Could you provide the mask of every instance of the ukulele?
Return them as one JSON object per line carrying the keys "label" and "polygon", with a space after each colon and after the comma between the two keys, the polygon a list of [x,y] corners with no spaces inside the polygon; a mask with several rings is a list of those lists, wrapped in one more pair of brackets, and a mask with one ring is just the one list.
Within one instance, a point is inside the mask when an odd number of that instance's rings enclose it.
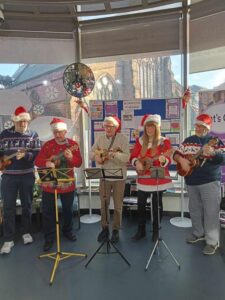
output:
{"label": "ukulele", "polygon": [[121,153],[123,152],[118,146],[117,148],[108,150],[104,149],[96,149],[95,151],[95,155],[101,156],[100,157],[102,161],[101,164],[104,164],[105,161],[109,160],[109,154],[111,153],[115,153],[119,152]]}
{"label": "ukulele", "polygon": [[[61,167],[61,168],[63,167],[67,167],[66,159],[64,155],[64,154],[65,149],[64,151],[63,151],[56,155],[53,155],[48,159],[47,160],[54,163],[56,168]],[[78,149],[78,145],[73,145],[73,146],[66,148],[69,149],[71,151],[76,150]]]}
{"label": "ukulele", "polygon": [[[176,166],[177,172],[179,175],[184,177],[189,176],[192,174],[193,170],[201,166],[204,160],[205,159],[201,159],[201,157],[203,153],[203,147],[194,155],[186,155],[185,158],[189,160],[189,165],[190,167],[189,171],[187,171],[183,170],[182,165],[178,161]],[[209,146],[215,146],[218,142],[218,138],[216,137],[217,138],[213,138],[206,144],[204,146],[208,145]]]}
{"label": "ukulele", "polygon": [[28,151],[28,149],[21,149],[16,152],[12,154],[7,156],[6,155],[2,155],[4,156],[0,158],[1,165],[0,170],[1,171],[5,170],[12,162],[11,160],[14,156],[15,158],[18,153],[19,152],[26,153],[24,152]]}
{"label": "ukulele", "polygon": [[143,169],[142,171],[141,171],[136,172],[140,175],[144,175],[144,173],[152,167],[154,162],[158,160],[160,156],[171,156],[174,151],[173,149],[168,149],[168,150],[164,152],[159,155],[152,158],[148,157],[139,158],[138,160],[142,163]]}

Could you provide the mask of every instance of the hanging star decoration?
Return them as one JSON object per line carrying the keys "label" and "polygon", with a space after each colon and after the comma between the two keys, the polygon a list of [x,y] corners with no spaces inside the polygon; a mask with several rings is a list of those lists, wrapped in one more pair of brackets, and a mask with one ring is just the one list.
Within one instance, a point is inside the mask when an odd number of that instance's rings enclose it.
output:
{"label": "hanging star decoration", "polygon": [[76,102],[81,109],[83,109],[89,116],[89,107],[87,103],[85,102],[80,98],[77,98],[73,101],[75,101],[75,104]]}
{"label": "hanging star decoration", "polygon": [[188,88],[187,88],[182,97],[182,108],[185,109],[191,98],[191,90]]}

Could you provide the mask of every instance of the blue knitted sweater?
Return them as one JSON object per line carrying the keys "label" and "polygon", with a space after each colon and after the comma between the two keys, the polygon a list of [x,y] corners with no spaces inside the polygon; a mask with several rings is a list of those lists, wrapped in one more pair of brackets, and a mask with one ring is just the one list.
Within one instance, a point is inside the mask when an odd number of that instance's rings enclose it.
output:
{"label": "blue knitted sweater", "polygon": [[41,144],[37,133],[28,129],[25,133],[20,133],[15,131],[15,127],[11,127],[13,128],[7,129],[2,131],[0,135],[0,142],[1,156],[7,157],[10,155],[15,154],[19,150],[25,151],[25,155],[22,159],[18,160],[14,156],[11,160],[11,164],[5,168],[2,172],[4,174],[11,174],[18,175],[30,173],[34,172],[34,160],[40,150]]}
{"label": "blue knitted sweater", "polygon": [[[221,166],[225,164],[225,146],[220,139],[217,144],[214,148],[216,153],[215,156],[209,157],[204,161],[203,165],[193,170],[191,175],[185,177],[185,183],[188,185],[200,185],[215,181],[221,181]],[[209,142],[213,137],[209,135],[202,137],[198,137],[196,134],[185,139],[179,148],[174,154],[175,155],[177,153],[183,156],[188,155],[193,155],[197,153],[204,145],[209,143]]]}

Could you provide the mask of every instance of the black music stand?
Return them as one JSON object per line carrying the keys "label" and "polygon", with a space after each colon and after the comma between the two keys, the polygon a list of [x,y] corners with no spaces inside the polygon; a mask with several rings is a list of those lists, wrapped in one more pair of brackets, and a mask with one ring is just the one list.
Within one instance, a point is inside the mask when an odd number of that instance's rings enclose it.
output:
{"label": "black music stand", "polygon": [[[86,179],[99,179],[103,180],[103,184],[104,184],[106,179],[123,179],[123,176],[122,169],[111,169],[91,168],[87,168],[83,170],[85,171],[84,172]],[[91,261],[92,261],[96,254],[109,254],[118,253],[121,257],[127,264],[129,266],[131,265],[130,264],[123,254],[120,251],[114,244],[114,243],[110,241],[109,235],[101,244],[94,253],[88,261],[85,266],[86,267],[88,266]],[[106,252],[100,252],[100,251],[103,247],[106,243]],[[105,203],[104,207],[105,209],[106,219],[108,215],[108,213],[107,208]],[[110,248],[114,248],[115,252],[110,252]]]}
{"label": "black music stand", "polygon": [[80,253],[62,252],[60,246],[60,234],[59,227],[58,204],[58,196],[57,189],[60,185],[61,183],[74,181],[74,178],[69,176],[72,170],[73,172],[73,168],[56,169],[52,168],[39,168],[41,169],[37,169],[39,176],[38,184],[42,186],[50,183],[54,189],[55,201],[55,205],[56,227],[56,231],[57,251],[55,252],[40,255],[39,258],[49,258],[55,260],[50,279],[50,283],[48,284],[52,285],[56,271],[57,268],[60,262],[60,261],[64,260],[73,256],[85,257],[86,259],[87,255],[88,254]]}
{"label": "black music stand", "polygon": [[159,179],[167,178],[169,178],[165,176],[165,169],[161,167],[154,167],[150,168],[150,176],[142,176],[145,177],[155,178],[157,182],[156,181],[157,189],[157,202],[158,220],[158,237],[156,241],[152,251],[146,265],[145,270],[146,272],[148,268],[148,267],[155,252],[156,248],[159,256],[159,243],[162,242],[164,246],[167,250],[171,256],[178,267],[179,271],[181,266],[163,239],[160,235],[161,224],[160,220],[160,216],[159,197],[159,192],[158,188],[159,184]]}

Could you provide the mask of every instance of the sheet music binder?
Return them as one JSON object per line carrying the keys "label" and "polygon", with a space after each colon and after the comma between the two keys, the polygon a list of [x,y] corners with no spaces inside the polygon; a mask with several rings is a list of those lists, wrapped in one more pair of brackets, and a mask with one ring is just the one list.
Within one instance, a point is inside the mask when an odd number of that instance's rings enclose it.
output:
{"label": "sheet music binder", "polygon": [[102,179],[100,178],[109,179],[123,179],[123,176],[122,169],[111,169],[93,168],[88,168],[84,169],[84,172],[86,179]]}
{"label": "sheet music binder", "polygon": [[51,168],[39,168],[38,167],[37,172],[39,176],[39,180],[38,180],[40,183],[57,182],[57,179]]}
{"label": "sheet music binder", "polygon": [[165,169],[161,167],[152,167],[150,168],[150,172],[151,178],[153,178],[164,179],[165,177]]}
{"label": "sheet music binder", "polygon": [[37,182],[40,183],[56,183],[69,182],[75,180],[74,178],[71,178],[70,174],[73,169],[74,168],[64,168],[60,169],[48,168],[38,168],[37,171],[39,178]]}

